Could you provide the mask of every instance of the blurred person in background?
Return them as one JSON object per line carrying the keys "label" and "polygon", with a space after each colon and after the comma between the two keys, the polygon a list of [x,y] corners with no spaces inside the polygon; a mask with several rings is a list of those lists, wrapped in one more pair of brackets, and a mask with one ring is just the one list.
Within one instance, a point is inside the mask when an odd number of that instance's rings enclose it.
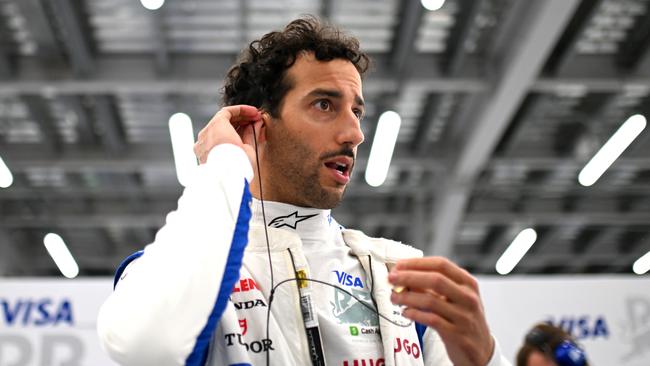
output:
{"label": "blurred person in background", "polygon": [[584,350],[579,346],[571,336],[562,329],[545,323],[541,323],[534,326],[527,334],[524,340],[524,343],[517,353],[516,362],[516,366],[589,366]]}

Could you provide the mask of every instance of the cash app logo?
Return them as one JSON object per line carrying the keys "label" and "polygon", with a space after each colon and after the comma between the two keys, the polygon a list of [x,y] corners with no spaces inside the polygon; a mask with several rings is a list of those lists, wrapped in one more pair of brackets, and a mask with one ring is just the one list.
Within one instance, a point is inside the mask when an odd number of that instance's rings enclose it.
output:
{"label": "cash app logo", "polygon": [[358,336],[359,334],[359,329],[355,326],[351,326],[349,327],[350,333],[353,336]]}

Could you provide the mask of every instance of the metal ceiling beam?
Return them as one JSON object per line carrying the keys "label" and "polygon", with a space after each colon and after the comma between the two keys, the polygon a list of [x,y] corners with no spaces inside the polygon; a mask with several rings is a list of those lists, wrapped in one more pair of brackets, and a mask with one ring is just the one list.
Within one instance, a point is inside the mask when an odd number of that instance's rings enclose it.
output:
{"label": "metal ceiling beam", "polygon": [[650,212],[625,213],[608,211],[606,212],[574,212],[570,213],[557,211],[559,212],[492,212],[470,213],[464,218],[463,222],[471,224],[499,224],[504,225],[512,223],[520,223],[530,225],[583,225],[587,224],[592,225],[646,225],[650,220]]}
{"label": "metal ceiling beam", "polygon": [[[529,213],[494,212],[490,213],[472,213],[467,216],[465,222],[472,224],[489,224],[510,225],[514,223],[520,223],[528,225],[555,225],[559,226],[591,224],[608,226],[645,225],[650,221],[650,212],[631,213],[597,212],[565,213],[561,212]],[[58,227],[75,228],[121,227],[130,228],[158,228],[163,224],[166,212],[162,213],[133,214],[128,212],[110,212],[112,213],[60,214],[37,217],[32,216],[26,217],[5,217],[0,223],[0,228],[54,228]],[[412,214],[376,213],[370,213],[361,217],[352,214],[338,213],[334,215],[338,221],[345,224],[353,222],[358,226],[380,222],[385,226],[399,226],[410,227],[413,222]]]}
{"label": "metal ceiling beam", "polygon": [[445,57],[442,61],[442,69],[448,75],[453,76],[457,76],[463,65],[466,57],[465,44],[475,24],[475,20],[484,0],[459,0],[457,3],[461,12],[456,15],[454,24],[450,31],[447,41]]}
{"label": "metal ceiling beam", "polygon": [[625,231],[624,227],[617,226],[606,228],[589,242],[584,244],[580,251],[577,253],[578,257],[574,262],[575,267],[579,268],[588,266],[591,258],[596,257],[601,254],[611,252],[618,253],[617,245],[620,243],[620,237]]}
{"label": "metal ceiling beam", "polygon": [[415,153],[421,154],[424,153],[427,146],[427,142],[430,130],[437,115],[443,96],[439,93],[430,93],[426,97],[422,111],[417,120],[417,124],[416,131],[411,142],[411,150]]}
{"label": "metal ceiling beam", "polygon": [[113,154],[120,154],[124,151],[126,144],[124,133],[117,108],[112,97],[107,95],[99,95],[93,97],[94,113],[94,118],[100,139],[105,147]]}
{"label": "metal ceiling beam", "polygon": [[[17,71],[13,79],[0,85],[0,93],[12,95],[25,92],[41,93],[45,92],[67,94],[145,93],[160,94],[196,94],[217,93],[218,86],[222,84],[222,75],[235,61],[236,55],[196,55],[178,56],[170,55],[170,69],[163,79],[151,65],[151,56],[106,56],[96,59],[97,71],[90,79],[78,80],[68,67],[53,66],[45,67],[31,58],[22,58],[18,60]],[[412,87],[425,90],[475,92],[484,90],[486,84],[479,76],[478,67],[480,60],[472,58],[463,70],[463,78],[450,78],[443,75],[431,65],[436,63],[437,58],[430,55],[415,55],[408,59],[411,71],[405,80]],[[376,55],[374,59],[376,67],[367,77],[364,83],[364,91],[372,93],[396,91],[399,87],[400,79],[387,64],[389,62],[386,55]]]}
{"label": "metal ceiling beam", "polygon": [[527,3],[528,7],[521,16],[521,22],[517,37],[511,44],[511,48],[500,55],[504,61],[500,66],[498,76],[490,94],[486,96],[483,107],[474,117],[476,121],[474,127],[459,150],[460,152],[455,162],[453,171],[436,195],[433,219],[434,239],[424,253],[449,256],[453,254],[452,245],[463,217],[465,207],[474,184],[474,180],[486,163],[519,105],[529,90],[542,67],[545,60],[561,33],[578,3],[578,0],[550,0],[542,2]]}
{"label": "metal ceiling beam", "polygon": [[155,67],[158,73],[163,76],[168,74],[171,68],[171,61],[169,48],[167,40],[165,36],[167,32],[166,26],[163,21],[165,16],[166,7],[163,7],[155,11],[149,11],[150,24],[151,24],[155,47],[154,48],[154,61]]}
{"label": "metal ceiling beam", "polygon": [[[146,145],[130,145],[123,148],[118,156],[113,156],[100,149],[74,149],[68,148],[59,155],[54,157],[40,151],[34,151],[32,147],[22,149],[17,146],[4,152],[3,159],[6,155],[7,160],[12,162],[12,169],[18,172],[37,167],[59,168],[68,171],[89,171],[128,172],[143,169],[173,169],[173,158],[171,146],[164,144],[156,144]],[[431,158],[416,158],[406,149],[397,148],[392,160],[394,164],[410,168],[433,170],[438,170],[443,168],[439,161]],[[364,157],[359,156],[355,163],[357,167],[357,175],[367,161]]]}
{"label": "metal ceiling beam", "polygon": [[[577,155],[575,150],[579,140],[592,137],[588,125],[596,125],[602,122],[603,118],[616,100],[616,95],[609,93],[593,93],[583,98],[580,104],[571,113],[570,119],[557,119],[556,125],[552,127],[556,130],[553,144],[549,144],[558,156],[572,156]],[[525,127],[536,124],[542,120],[546,120],[553,112],[547,110],[546,104],[540,111],[539,103],[546,97],[539,93],[532,93],[527,95],[514,117],[497,149],[497,153],[501,156],[512,156],[518,154],[517,148],[525,147],[528,142],[524,139],[532,133]],[[536,116],[538,120],[530,120],[531,116]]]}
{"label": "metal ceiling beam", "polygon": [[[0,94],[11,95],[32,93],[75,94],[187,94],[191,95],[218,94],[218,86],[224,82],[215,75],[222,75],[223,70],[216,70],[204,78],[179,78],[137,77],[129,78],[124,76],[106,77],[83,80],[65,79],[56,81],[49,79],[21,80],[7,80],[0,84]],[[405,82],[409,87],[427,92],[454,93],[475,93],[485,91],[488,84],[482,79],[473,77],[457,78],[417,76],[410,76]],[[390,75],[371,74],[364,82],[364,93],[373,94],[384,92],[397,92],[399,83],[398,79]],[[596,87],[619,90],[624,86],[619,79],[611,80],[605,80]],[[548,82],[543,87],[553,89],[566,83]],[[640,81],[639,84],[650,86],[650,78],[646,81]]]}
{"label": "metal ceiling beam", "polygon": [[[489,169],[493,169],[502,166],[518,166],[527,167],[531,169],[544,170],[554,170],[560,165],[564,168],[568,169],[572,167],[576,169],[580,169],[586,164],[586,160],[582,162],[572,158],[564,158],[539,156],[537,157],[504,157],[494,158],[487,164]],[[621,157],[614,162],[610,169],[624,168],[627,169],[645,169],[650,167],[650,157]]]}
{"label": "metal ceiling beam", "polygon": [[586,187],[580,186],[577,182],[577,172],[576,175],[575,184],[555,184],[551,182],[534,184],[530,183],[522,184],[507,184],[477,183],[477,188],[483,197],[487,194],[497,196],[502,194],[505,198],[514,194],[543,195],[549,196],[553,195],[560,196],[569,196],[608,197],[616,196],[620,194],[629,195],[650,195],[650,186],[646,184],[634,184],[618,185],[596,184],[590,187]]}
{"label": "metal ceiling beam", "polygon": [[[182,57],[170,55],[170,71],[163,79],[151,65],[151,56],[106,56],[96,59],[96,71],[93,76],[82,80],[76,78],[69,68],[54,64],[44,67],[37,58],[22,58],[16,61],[16,67],[11,79],[0,84],[0,94],[12,95],[21,94],[104,94],[108,93],[191,94],[217,94],[217,88],[223,81],[220,75],[232,65],[236,55],[191,55]],[[540,77],[531,86],[532,91],[546,93],[578,88],[595,92],[622,92],[632,88],[650,88],[650,73],[640,73],[633,78],[621,76],[610,60],[596,57],[575,62],[582,67],[551,77]],[[439,57],[427,55],[414,55],[410,61],[410,73],[404,81],[409,87],[425,92],[442,92],[477,93],[489,91],[489,79],[480,75],[481,61],[475,57],[468,57],[463,66],[462,77],[448,77],[431,65],[441,62]],[[374,57],[376,68],[364,79],[364,91],[370,94],[394,92],[400,87],[398,79],[386,65],[386,56],[377,55]]]}
{"label": "metal ceiling beam", "polygon": [[63,39],[63,44],[74,74],[81,77],[92,75],[96,67],[94,57],[91,46],[91,41],[87,35],[91,34],[88,24],[84,24],[86,17],[81,8],[81,2],[72,0],[58,0],[47,2],[49,11],[53,14],[52,18],[60,32]]}
{"label": "metal ceiling beam", "polygon": [[51,67],[56,65],[60,66],[65,65],[63,54],[56,38],[56,34],[50,22],[51,17],[48,11],[40,0],[18,0],[13,2],[15,3],[26,20],[25,24],[37,45],[38,64],[42,66],[46,65]]}
{"label": "metal ceiling beam", "polygon": [[320,12],[320,17],[325,20],[327,21],[331,21],[333,13],[333,0],[323,0],[321,1]]}
{"label": "metal ceiling beam", "polygon": [[646,9],[645,13],[637,18],[634,24],[628,33],[627,39],[623,43],[619,51],[616,56],[616,63],[622,69],[628,71],[635,71],[640,65],[647,64],[647,60],[649,56],[648,48],[650,47],[650,12]]}
{"label": "metal ceiling beam", "polygon": [[407,69],[414,53],[415,43],[417,36],[417,32],[420,27],[424,13],[424,9],[420,2],[416,1],[401,1],[400,20],[396,25],[391,49],[390,62],[390,66],[394,75],[400,80],[411,70]]}
{"label": "metal ceiling beam", "polygon": [[[549,253],[544,254],[525,256],[520,263],[518,263],[513,272],[514,276],[523,272],[528,273],[532,268],[535,273],[545,267],[551,265],[563,268],[570,273],[583,273],[584,268],[581,269],[574,267],[568,262],[566,254]],[[630,256],[621,256],[611,253],[603,253],[585,260],[588,265],[629,266],[631,274],[632,272],[631,266],[634,259]],[[483,256],[478,255],[464,255],[458,261],[465,266],[473,266],[478,267],[477,273],[485,273],[496,274],[495,267],[495,263],[488,260]]]}
{"label": "metal ceiling beam", "polygon": [[487,236],[481,244],[482,249],[479,253],[483,259],[477,266],[482,272],[495,272],[495,266],[498,259],[517,234],[525,227],[523,225],[514,223],[508,223],[506,224],[498,225],[500,228],[487,235]]}
{"label": "metal ceiling beam", "polygon": [[59,99],[69,113],[73,115],[76,122],[76,129],[78,136],[78,142],[83,146],[94,146],[98,141],[94,129],[91,117],[88,112],[80,96],[72,95],[64,95],[59,97]]}
{"label": "metal ceiling beam", "polygon": [[550,73],[556,73],[563,68],[566,63],[575,55],[575,45],[592,18],[600,7],[602,0],[582,0],[579,4],[549,58],[545,66],[544,71]]}
{"label": "metal ceiling beam", "polygon": [[5,276],[9,274],[13,271],[16,264],[16,259],[21,257],[17,249],[17,244],[11,237],[8,230],[0,229],[0,252],[3,254],[0,257],[0,276]]}
{"label": "metal ceiling beam", "polygon": [[[0,229],[28,229],[51,228],[81,229],[110,227],[133,228],[140,228],[153,229],[162,227],[165,221],[165,213],[149,213],[145,214],[119,213],[62,214],[50,215],[46,217],[7,217],[0,221]],[[370,213],[362,218],[354,217],[350,215],[340,214],[336,215],[336,220],[342,223],[353,222],[369,223],[384,222],[388,226],[409,226],[411,219],[410,215],[397,215],[381,213]]]}
{"label": "metal ceiling beam", "polygon": [[23,95],[21,98],[27,109],[30,119],[37,123],[43,140],[42,144],[47,147],[50,153],[61,150],[61,143],[53,117],[52,117],[48,103],[44,98],[36,95]]}
{"label": "metal ceiling beam", "polygon": [[427,206],[425,194],[421,188],[416,190],[417,192],[414,196],[414,203],[411,214],[413,218],[413,222],[412,226],[408,231],[408,243],[416,247],[420,248],[424,247],[430,238],[429,225],[427,225],[429,220],[430,211]]}
{"label": "metal ceiling beam", "polygon": [[[3,158],[11,163],[12,171],[20,172],[34,168],[53,168],[60,169],[70,172],[81,171],[132,172],[144,169],[168,169],[173,170],[173,156],[171,146],[166,144],[137,144],[125,146],[118,156],[112,156],[101,149],[93,148],[76,148],[68,147],[57,156],[53,156],[37,149],[33,146],[6,145],[7,149],[3,151]],[[501,157],[494,158],[486,164],[485,169],[497,169],[504,166],[508,167],[519,166],[537,170],[554,170],[560,165],[568,169],[572,168],[577,171],[583,167],[586,162],[569,159],[553,157]],[[443,161],[434,157],[420,156],[414,154],[407,148],[398,146],[395,151],[391,163],[404,169],[423,169],[429,171],[444,171],[446,166]],[[611,169],[650,169],[650,157],[620,157],[613,165]],[[367,161],[365,157],[359,156],[356,162],[356,174],[360,174]],[[592,189],[606,189],[596,185]]]}
{"label": "metal ceiling beam", "polygon": [[[3,190],[0,196],[0,203],[15,200],[23,201],[38,198],[53,200],[61,199],[65,200],[76,199],[115,199],[129,197],[136,197],[160,200],[177,200],[182,192],[181,185],[170,185],[147,187],[109,186],[89,187],[78,185],[72,185],[62,188],[37,188],[13,187]],[[346,199],[361,198],[370,198],[376,200],[393,197],[412,197],[421,186],[417,185],[396,186],[383,189],[378,189],[362,183],[350,185],[346,190],[345,195]]]}
{"label": "metal ceiling beam", "polygon": [[12,59],[10,58],[8,50],[0,43],[0,80],[4,80],[13,77],[15,71],[14,70]]}
{"label": "metal ceiling beam", "polygon": [[534,123],[528,120],[535,110],[541,97],[541,95],[537,93],[528,93],[525,97],[515,113],[509,125],[506,129],[495,150],[495,155],[499,156],[506,155],[513,151],[522,137],[526,135],[526,123]]}
{"label": "metal ceiling beam", "polygon": [[171,145],[165,144],[142,144],[126,146],[119,156],[112,155],[98,146],[86,148],[67,146],[59,155],[55,156],[39,150],[33,145],[22,146],[15,144],[3,151],[3,157],[12,162],[12,170],[19,172],[35,168],[54,168],[72,172],[79,171],[128,172],[144,168],[157,169],[173,169],[173,157]]}

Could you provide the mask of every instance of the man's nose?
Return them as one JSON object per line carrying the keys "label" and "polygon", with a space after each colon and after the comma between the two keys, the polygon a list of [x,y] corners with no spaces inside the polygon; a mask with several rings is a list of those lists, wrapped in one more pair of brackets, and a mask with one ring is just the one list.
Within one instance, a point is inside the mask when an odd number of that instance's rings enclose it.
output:
{"label": "man's nose", "polygon": [[341,122],[342,126],[339,135],[338,142],[341,144],[348,144],[353,146],[351,147],[356,147],[361,144],[364,140],[364,135],[361,129],[360,122],[358,118],[354,113],[350,112],[348,116],[347,113]]}

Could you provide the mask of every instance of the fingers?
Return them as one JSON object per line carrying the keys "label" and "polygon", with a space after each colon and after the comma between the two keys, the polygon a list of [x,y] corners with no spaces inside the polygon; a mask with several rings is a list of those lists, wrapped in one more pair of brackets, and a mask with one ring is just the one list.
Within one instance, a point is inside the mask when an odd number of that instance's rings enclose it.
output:
{"label": "fingers", "polygon": [[235,105],[233,106],[228,106],[221,109],[215,116],[219,116],[225,118],[230,121],[236,121],[245,120],[247,121],[260,119],[262,113],[255,107],[248,105]]}
{"label": "fingers", "polygon": [[476,279],[463,269],[445,258],[439,257],[428,257],[399,261],[389,274],[389,280],[393,285],[407,287],[409,291],[391,295],[391,302],[408,307],[403,312],[403,316],[436,329],[444,343],[450,358],[454,364],[471,364],[484,365],[490,359],[494,345],[484,314]]}
{"label": "fingers", "polygon": [[461,268],[454,263],[443,257],[426,257],[422,258],[416,258],[401,260],[397,263],[394,269],[399,271],[404,270],[408,270],[434,272],[438,272],[450,279],[458,284],[465,285],[478,292],[478,283],[474,277],[465,270]]}
{"label": "fingers", "polygon": [[435,313],[424,311],[414,308],[408,308],[403,311],[402,315],[405,317],[421,324],[424,324],[435,329],[442,337],[444,337],[451,333],[453,325],[446,320],[442,317]]}
{"label": "fingers", "polygon": [[431,290],[437,294],[445,297],[448,301],[468,307],[474,307],[474,293],[468,288],[457,284],[442,274],[437,272],[433,272],[405,270],[393,270],[389,275],[389,280],[393,285],[406,287],[410,289]]}
{"label": "fingers", "polygon": [[213,118],[213,120],[222,121],[228,121],[235,129],[237,133],[241,136],[243,127],[262,119],[261,112],[254,107],[245,105],[238,105],[236,106],[231,106],[221,109]]}
{"label": "fingers", "polygon": [[260,111],[255,107],[247,105],[237,105],[224,107],[215,114],[207,125],[199,132],[197,141],[194,146],[194,152],[198,159],[200,164],[206,163],[209,151],[215,146],[222,143],[231,143],[243,147],[245,127],[252,123],[261,121],[262,115]]}
{"label": "fingers", "polygon": [[441,297],[428,291],[424,292],[407,291],[400,293],[391,293],[391,301],[396,304],[413,308],[427,312],[431,312],[436,314],[451,323],[456,323],[462,319],[462,313],[455,307],[446,301]]}

